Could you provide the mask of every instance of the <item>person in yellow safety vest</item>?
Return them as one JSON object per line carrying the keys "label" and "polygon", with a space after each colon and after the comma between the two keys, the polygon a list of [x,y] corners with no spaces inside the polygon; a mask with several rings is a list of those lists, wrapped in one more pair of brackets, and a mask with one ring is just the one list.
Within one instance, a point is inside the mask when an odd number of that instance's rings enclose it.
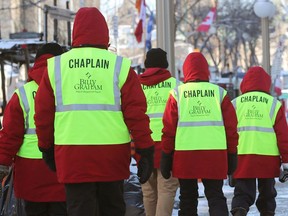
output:
{"label": "person in yellow safety vest", "polygon": [[180,85],[170,92],[169,98],[167,102],[163,118],[162,153],[160,168],[164,178],[169,178],[172,170],[172,175],[179,179],[180,187],[180,203],[178,215],[197,215],[198,197],[198,179],[201,179],[205,189],[204,192],[208,202],[210,216],[228,216],[229,213],[225,197],[222,190],[223,184],[223,180],[227,178],[227,174],[232,174],[237,165],[237,147],[238,143],[237,124],[237,119],[235,111],[226,90],[215,84],[209,83],[209,76],[210,74],[207,61],[201,52],[192,52],[186,58],[183,65],[184,84]]}
{"label": "person in yellow safety vest", "polygon": [[[63,51],[60,45],[56,43],[47,43],[37,51],[34,66],[28,71],[28,82],[16,90],[6,107],[3,119],[3,127],[0,133],[0,161],[1,167],[7,167],[13,165],[14,179],[13,185],[16,198],[23,199],[25,203],[25,211],[27,216],[44,215],[50,216],[54,215],[67,216],[65,201],[66,199],[64,185],[58,182],[56,174],[49,169],[42,158],[42,154],[39,150],[37,136],[35,131],[34,116],[35,111],[34,106],[34,99],[39,85],[47,65],[47,59],[62,54]],[[44,118],[45,114],[41,117]]]}
{"label": "person in yellow safety vest", "polygon": [[[234,196],[232,200],[231,213],[235,216],[246,216],[249,208],[255,201],[261,216],[270,216],[275,215],[276,203],[275,198],[277,195],[275,188],[275,177],[279,177],[281,162],[284,170],[281,171],[281,176],[280,181],[285,181],[288,177],[288,138],[287,133],[288,129],[283,105],[276,98],[270,95],[271,79],[262,67],[256,66],[249,68],[242,81],[240,87],[242,94],[232,101],[235,108],[238,119],[238,131],[239,135],[238,156],[238,166],[233,176],[236,181],[234,192]],[[259,194],[256,201],[256,186],[258,188]]]}
{"label": "person in yellow safety vest", "polygon": [[109,41],[109,30],[104,17],[96,7],[83,7],[78,10],[75,17],[72,36],[72,49],[62,55],[48,60],[48,73],[45,73],[36,96],[35,117],[36,130],[39,140],[38,144],[41,151],[48,155],[46,162],[55,166],[59,182],[64,183],[66,191],[68,215],[89,216],[101,215],[114,216],[124,216],[126,209],[124,197],[124,179],[128,179],[130,175],[130,162],[131,158],[130,145],[130,133],[132,135],[137,153],[141,155],[137,173],[140,183],[145,183],[152,174],[154,145],[149,126],[149,118],[145,113],[147,108],[145,96],[135,72],[130,66],[130,60],[108,51]]}
{"label": "person in yellow safety vest", "polygon": [[144,207],[146,216],[171,216],[173,210],[175,194],[179,185],[178,179],[172,177],[168,179],[163,178],[160,171],[161,145],[162,128],[163,128],[162,118],[170,90],[176,87],[178,81],[173,77],[171,77],[171,73],[166,69],[168,68],[167,53],[160,48],[153,48],[146,53],[146,58],[144,63],[145,67],[144,73],[138,76],[147,101],[147,110],[146,114],[150,117],[150,128],[152,131],[152,138],[154,142],[154,168],[151,176],[147,182],[142,185]]}

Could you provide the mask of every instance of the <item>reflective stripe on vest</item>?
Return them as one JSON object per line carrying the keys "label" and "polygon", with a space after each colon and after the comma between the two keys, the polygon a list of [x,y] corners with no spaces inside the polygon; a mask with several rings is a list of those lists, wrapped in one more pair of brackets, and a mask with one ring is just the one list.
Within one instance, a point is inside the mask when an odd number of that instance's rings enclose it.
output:
{"label": "reflective stripe on vest", "polygon": [[[120,91],[127,78],[130,68],[130,60],[117,56],[105,50],[93,48],[78,48],[70,51],[54,58],[48,60],[48,73],[55,96],[56,101],[55,126],[55,145],[82,145],[121,144],[130,142],[129,132],[124,120],[121,110],[121,98]],[[99,55],[99,59],[94,57]],[[90,56],[94,56],[93,60]]]}
{"label": "reflective stripe on vest", "polygon": [[227,93],[224,89],[216,85],[206,82],[192,82],[181,85],[177,88],[171,91],[178,104],[178,122],[175,141],[175,150],[227,150],[226,135],[222,117],[221,104]]}
{"label": "reflective stripe on vest", "polygon": [[18,96],[20,103],[20,105],[23,111],[24,116],[25,128],[25,132],[23,142],[17,154],[19,156],[24,158],[37,159],[42,159],[42,154],[39,150],[38,145],[38,141],[35,129],[34,118],[35,110],[34,105],[34,101],[35,93],[37,92],[38,86],[36,82],[32,81],[27,83],[23,86],[16,90],[15,92]]}
{"label": "reflective stripe on vest", "polygon": [[176,79],[172,77],[169,78],[155,85],[148,86],[142,84],[142,88],[146,97],[147,105],[147,110],[146,114],[149,116],[150,120],[150,128],[152,132],[151,136],[154,141],[161,141],[162,131],[163,125],[162,120],[163,114],[166,106],[167,98],[168,100],[170,90],[175,88],[176,86]]}
{"label": "reflective stripe on vest", "polygon": [[242,95],[233,100],[232,102],[236,111],[237,116],[238,120],[238,127],[237,125],[239,136],[238,153],[239,155],[252,154],[261,155],[278,156],[279,154],[276,135],[273,128],[277,114],[282,104],[275,98],[269,95],[262,92],[255,92],[249,92]]}

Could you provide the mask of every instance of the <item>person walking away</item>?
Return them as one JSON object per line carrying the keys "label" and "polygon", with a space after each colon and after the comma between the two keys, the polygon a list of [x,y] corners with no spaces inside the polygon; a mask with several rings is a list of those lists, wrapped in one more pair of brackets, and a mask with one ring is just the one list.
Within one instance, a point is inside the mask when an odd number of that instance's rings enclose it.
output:
{"label": "person walking away", "polygon": [[161,145],[162,128],[163,128],[162,118],[170,90],[176,87],[176,78],[171,77],[171,73],[167,70],[168,66],[167,53],[160,48],[153,48],[147,52],[145,62],[144,61],[145,69],[144,73],[139,75],[139,79],[146,97],[147,105],[147,110],[146,114],[150,117],[150,128],[152,131],[152,138],[154,142],[154,168],[151,176],[147,182],[142,185],[143,199],[146,216],[171,216],[173,210],[175,194],[179,185],[178,179],[172,177],[168,179],[164,179],[160,171]]}
{"label": "person walking away", "polygon": [[[72,36],[72,49],[60,56],[48,60],[48,72],[44,74],[43,78],[36,96],[36,109],[35,118],[36,130],[39,140],[38,144],[41,151],[50,156],[46,158],[47,164],[55,165],[59,182],[64,183],[67,197],[67,210],[69,216],[93,216],[97,215],[106,216],[124,216],[126,209],[123,195],[124,179],[128,179],[130,174],[130,132],[133,137],[137,153],[142,156],[138,164],[138,174],[140,183],[145,183],[150,177],[153,167],[153,156],[154,146],[149,127],[149,119],[146,113],[146,100],[137,76],[130,66],[130,61],[107,50],[109,43],[109,33],[107,24],[104,17],[96,7],[83,7],[78,10],[75,17]],[[45,114],[45,118],[41,117]]]}
{"label": "person walking away", "polygon": [[[65,192],[63,184],[58,183],[56,173],[50,170],[42,158],[42,154],[38,148],[38,142],[35,130],[35,126],[33,117],[35,112],[34,105],[34,98],[43,74],[47,66],[47,59],[59,55],[63,53],[61,46],[56,43],[46,43],[37,51],[34,66],[28,71],[28,82],[16,90],[6,107],[3,119],[3,127],[0,133],[0,149],[1,179],[6,174],[4,174],[13,163],[14,165],[14,187],[15,197],[24,200],[25,204],[25,211],[28,216],[54,216],[56,215],[63,216],[67,215],[65,201]],[[44,118],[45,114],[39,117]]]}
{"label": "person walking away", "polygon": [[[236,181],[231,207],[231,213],[235,216],[246,216],[249,208],[256,201],[256,207],[259,211],[261,216],[270,216],[275,215],[276,203],[275,198],[277,194],[275,187],[275,177],[279,176],[281,162],[284,169],[282,172],[284,179],[288,177],[288,149],[287,124],[285,116],[284,108],[278,100],[270,95],[271,79],[262,67],[256,66],[248,70],[241,83],[240,88],[242,95],[233,100],[238,119],[239,146],[238,147],[238,166],[233,176]],[[257,187],[259,194],[256,200],[256,196]]]}
{"label": "person walking away", "polygon": [[178,216],[196,216],[198,203],[198,179],[201,179],[205,189],[204,192],[208,202],[210,216],[228,216],[229,212],[227,207],[226,198],[223,193],[223,179],[227,179],[227,174],[231,174],[235,170],[237,163],[237,147],[238,143],[237,124],[237,119],[235,111],[226,91],[219,86],[208,82],[210,73],[208,68],[208,64],[204,56],[199,52],[192,52],[186,58],[183,65],[184,83],[177,88],[171,91],[165,110],[163,118],[162,153],[160,168],[164,178],[169,178],[172,170],[172,175],[179,179],[180,187],[180,203]]}

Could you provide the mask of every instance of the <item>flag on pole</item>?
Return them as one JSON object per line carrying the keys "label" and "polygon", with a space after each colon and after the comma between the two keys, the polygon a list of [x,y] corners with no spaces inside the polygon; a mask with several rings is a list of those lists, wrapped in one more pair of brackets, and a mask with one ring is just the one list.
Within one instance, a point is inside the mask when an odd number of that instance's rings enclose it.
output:
{"label": "flag on pole", "polygon": [[207,15],[198,27],[197,30],[199,32],[208,32],[208,31],[210,28],[212,24],[216,18],[216,7],[215,7],[211,8],[211,9]]}
{"label": "flag on pole", "polygon": [[141,9],[141,4],[142,0],[136,0],[135,6],[138,12],[139,14]]}
{"label": "flag on pole", "polygon": [[154,16],[152,11],[148,21],[146,35],[146,46],[148,52],[152,47],[151,39],[154,21]]}
{"label": "flag on pole", "polygon": [[140,6],[139,21],[136,28],[134,32],[134,34],[138,43],[140,43],[142,40],[143,30],[145,25],[146,19],[146,9],[145,0],[140,0],[136,0],[136,5],[135,5],[138,10],[139,1],[140,1]]}

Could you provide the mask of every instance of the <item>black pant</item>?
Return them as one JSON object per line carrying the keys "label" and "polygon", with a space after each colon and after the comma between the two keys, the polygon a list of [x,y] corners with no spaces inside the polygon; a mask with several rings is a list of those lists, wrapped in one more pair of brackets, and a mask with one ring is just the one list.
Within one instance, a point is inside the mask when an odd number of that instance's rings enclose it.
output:
{"label": "black pant", "polygon": [[67,216],[66,206],[65,202],[35,202],[25,201],[25,208],[26,216]]}
{"label": "black pant", "polygon": [[[223,193],[223,180],[202,179],[204,187],[204,192],[208,202],[210,216],[228,216],[229,214],[227,205],[226,198]],[[198,179],[179,179],[180,187],[180,208],[178,214],[180,216],[197,216],[198,196],[199,196],[198,191]]]}
{"label": "black pant", "polygon": [[65,184],[65,186],[67,201],[66,199],[68,214],[70,216],[124,216],[126,207],[124,200],[124,190],[123,181],[116,181],[112,182],[98,182],[70,184]]}
{"label": "black pant", "polygon": [[[234,196],[232,200],[232,206],[231,204],[232,209],[239,207],[246,208],[247,212],[249,211],[249,207],[254,204],[256,197],[256,180],[255,178],[253,179],[237,179],[234,191]],[[275,199],[277,195],[277,192],[275,188],[275,179],[273,178],[267,178],[263,179],[257,179],[258,181],[258,188],[259,194],[256,202],[256,206],[260,213],[261,212],[275,212],[276,207],[276,203]]]}

